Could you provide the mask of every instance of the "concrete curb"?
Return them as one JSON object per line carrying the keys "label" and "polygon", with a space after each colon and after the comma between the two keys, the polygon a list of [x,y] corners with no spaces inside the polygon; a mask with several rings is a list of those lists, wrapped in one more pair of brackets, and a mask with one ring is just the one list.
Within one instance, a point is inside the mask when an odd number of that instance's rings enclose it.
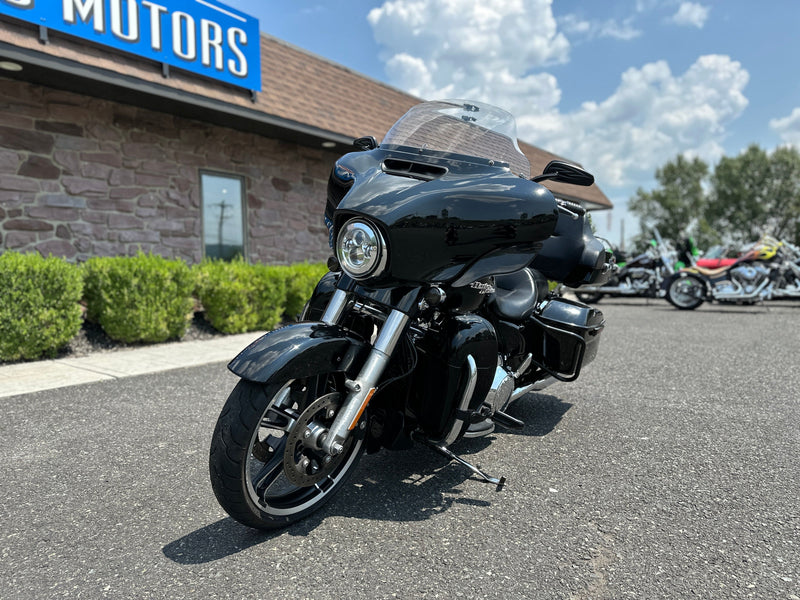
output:
{"label": "concrete curb", "polygon": [[48,360],[10,365],[0,367],[0,398],[99,381],[121,378],[213,363],[229,361],[249,344],[266,332],[250,332],[243,334],[233,335],[204,340],[159,344],[147,347],[94,354],[86,357]]}

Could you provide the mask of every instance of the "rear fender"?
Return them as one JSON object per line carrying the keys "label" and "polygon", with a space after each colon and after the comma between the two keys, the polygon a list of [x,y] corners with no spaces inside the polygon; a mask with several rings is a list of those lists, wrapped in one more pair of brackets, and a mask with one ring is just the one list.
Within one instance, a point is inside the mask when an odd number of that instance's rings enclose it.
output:
{"label": "rear fender", "polygon": [[331,325],[320,322],[300,322],[272,331],[254,341],[228,364],[228,369],[241,378],[259,383],[278,382],[308,377],[322,373],[339,372],[346,372],[355,365],[362,365],[370,346],[350,336],[337,325]]}

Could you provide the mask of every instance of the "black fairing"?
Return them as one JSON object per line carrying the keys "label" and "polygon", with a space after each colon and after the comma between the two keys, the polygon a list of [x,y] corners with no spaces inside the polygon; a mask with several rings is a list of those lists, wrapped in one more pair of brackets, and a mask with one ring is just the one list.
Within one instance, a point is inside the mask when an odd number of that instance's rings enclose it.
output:
{"label": "black fairing", "polygon": [[308,301],[303,312],[301,320],[308,321],[320,321],[325,310],[336,289],[336,285],[339,278],[338,274],[331,272],[327,272],[320,280],[317,284],[311,298]]}
{"label": "black fairing", "polygon": [[553,194],[542,186],[512,174],[504,163],[427,151],[414,153],[408,149],[376,150],[347,154],[339,160],[331,176],[328,193],[328,211],[339,202],[332,219],[335,233],[351,217],[362,216],[380,227],[389,248],[389,262],[385,274],[369,285],[390,285],[396,282],[425,283],[433,282],[464,285],[488,275],[510,272],[525,266],[555,229],[559,217]]}
{"label": "black fairing", "polygon": [[606,251],[602,242],[593,236],[589,222],[582,216],[576,218],[561,212],[552,237],[545,241],[541,250],[530,264],[530,267],[539,271],[548,279],[562,282],[571,287],[576,287],[583,284],[604,282],[608,278],[604,266],[611,256]]}

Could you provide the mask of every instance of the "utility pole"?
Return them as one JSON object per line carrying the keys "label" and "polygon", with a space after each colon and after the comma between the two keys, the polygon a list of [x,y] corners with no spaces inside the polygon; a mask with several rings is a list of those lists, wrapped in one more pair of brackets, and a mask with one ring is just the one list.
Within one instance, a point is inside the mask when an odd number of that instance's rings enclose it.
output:
{"label": "utility pole", "polygon": [[210,206],[215,206],[220,208],[220,215],[218,225],[218,242],[220,258],[222,258],[223,240],[223,224],[226,219],[230,218],[230,215],[226,215],[226,208],[232,206],[223,199],[223,200],[218,203],[213,204]]}

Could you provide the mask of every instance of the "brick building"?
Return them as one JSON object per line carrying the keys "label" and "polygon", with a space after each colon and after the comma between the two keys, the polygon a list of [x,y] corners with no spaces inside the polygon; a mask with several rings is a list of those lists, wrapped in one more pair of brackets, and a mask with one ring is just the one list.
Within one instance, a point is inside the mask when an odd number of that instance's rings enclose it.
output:
{"label": "brick building", "polygon": [[[421,100],[267,35],[260,38],[262,92],[251,91],[5,16],[0,14],[0,251],[41,252],[80,261],[92,256],[129,255],[140,249],[194,263],[206,256],[226,256],[239,251],[252,262],[287,263],[305,260],[323,260],[328,257],[327,233],[322,220],[328,174],[335,158],[352,149],[352,138],[373,134],[379,141],[397,118]],[[582,188],[550,184],[556,194],[595,209],[611,208],[610,202],[598,187]],[[535,174],[554,156],[545,151],[522,143]]]}

